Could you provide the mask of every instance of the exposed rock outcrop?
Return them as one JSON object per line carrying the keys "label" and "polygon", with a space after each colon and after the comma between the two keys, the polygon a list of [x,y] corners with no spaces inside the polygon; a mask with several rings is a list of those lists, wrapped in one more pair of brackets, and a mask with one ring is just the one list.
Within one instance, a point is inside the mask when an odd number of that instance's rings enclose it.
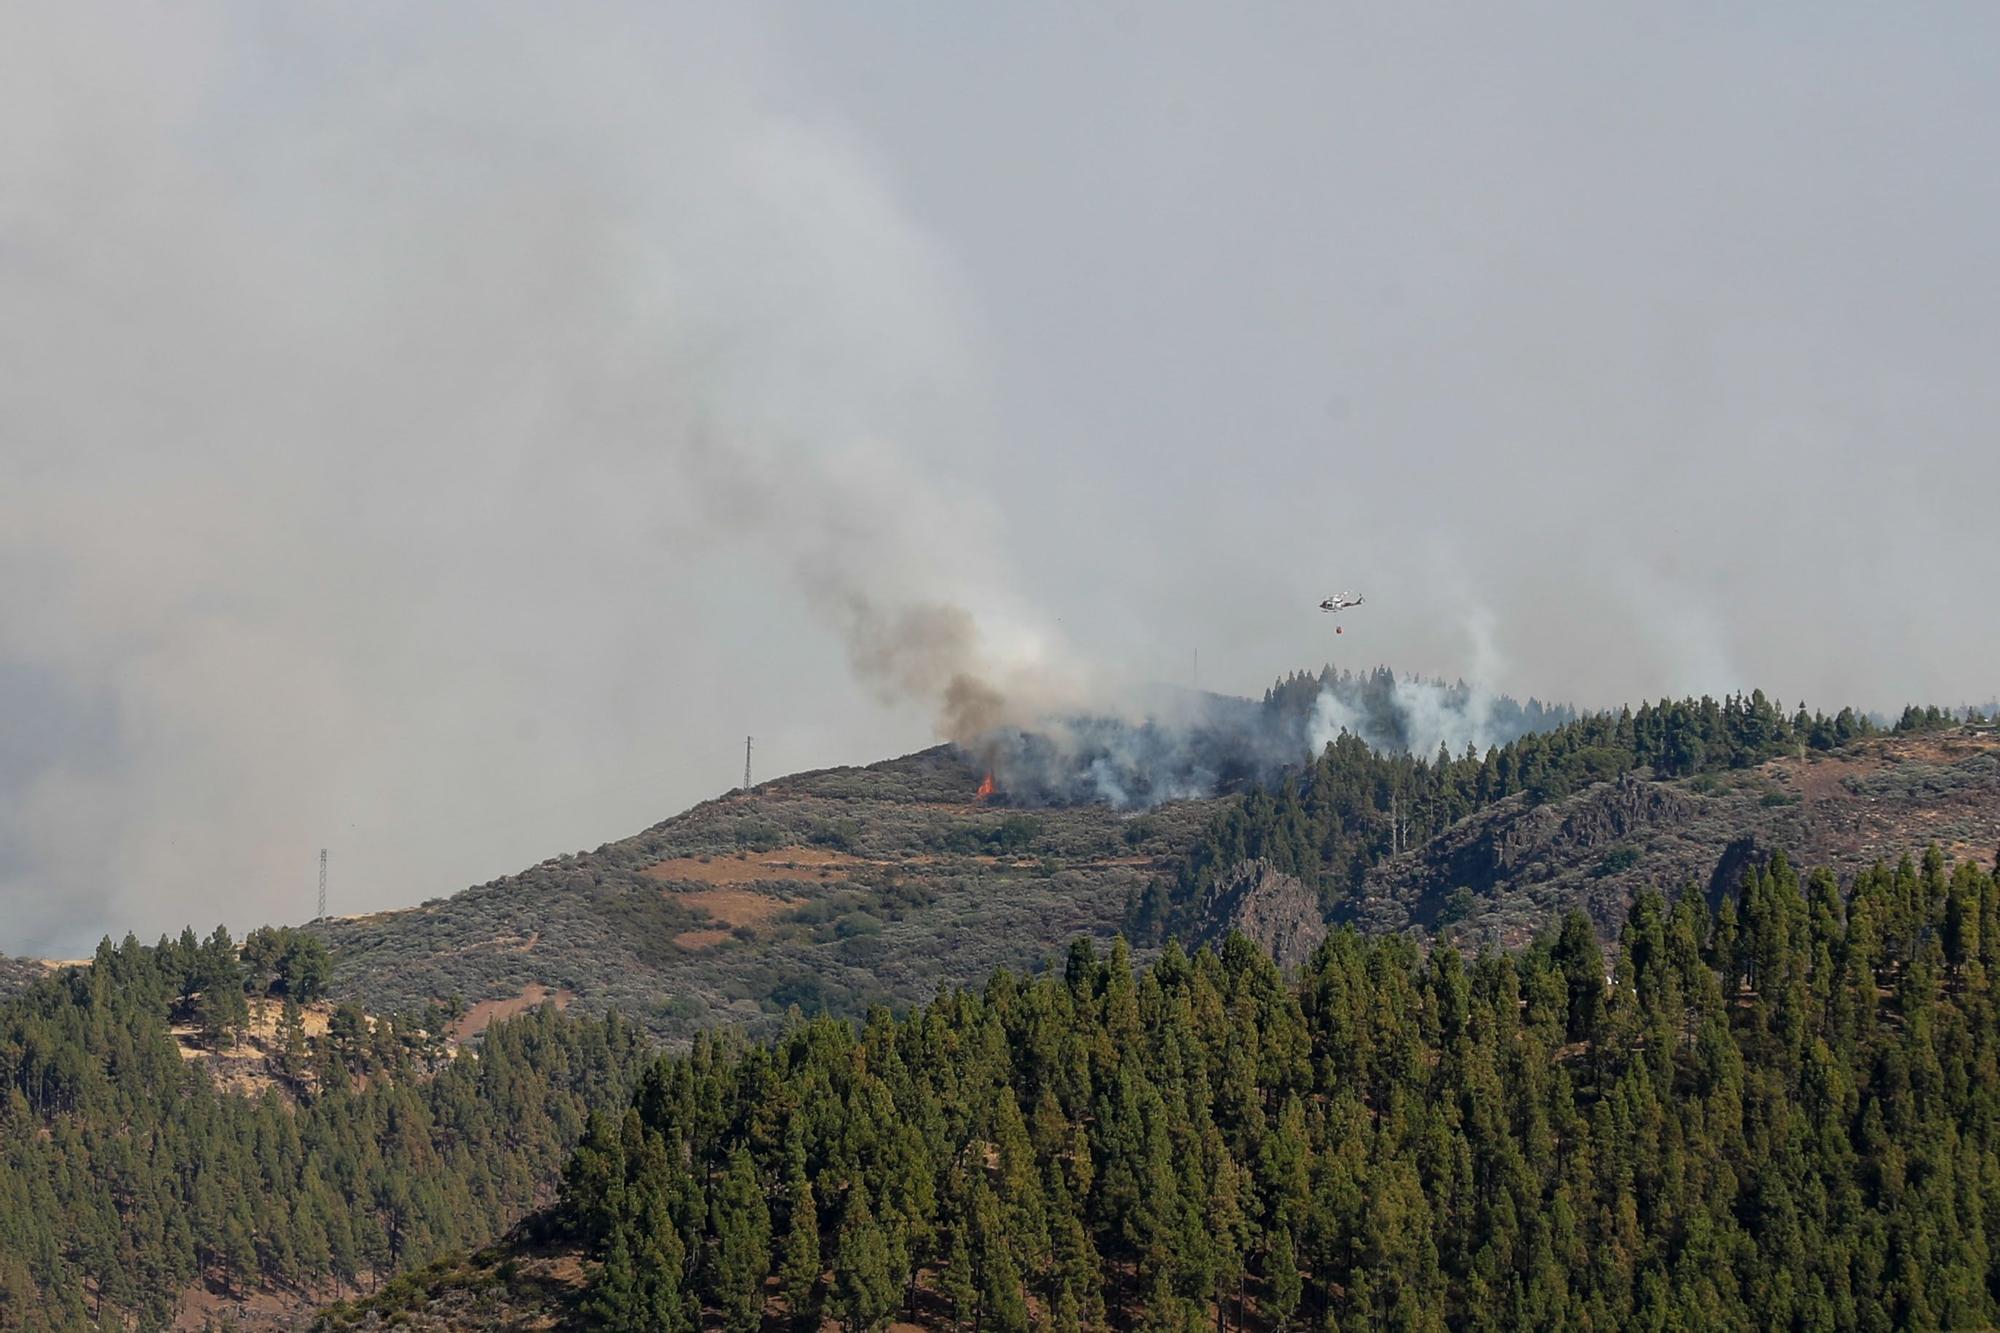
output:
{"label": "exposed rock outcrop", "polygon": [[1433,864],[1442,879],[1480,889],[1534,867],[1539,862],[1561,862],[1579,854],[1607,848],[1640,829],[1685,818],[1691,806],[1691,799],[1675,788],[1627,773],[1564,804],[1538,807],[1496,807],[1495,813],[1512,815],[1468,827],[1462,840],[1447,836],[1434,845]]}
{"label": "exposed rock outcrop", "polygon": [[1239,931],[1270,954],[1283,969],[1294,969],[1307,961],[1328,930],[1315,893],[1296,877],[1282,872],[1265,860],[1253,859],[1241,862],[1214,884],[1204,901],[1198,918],[1197,937],[1200,942],[1218,943],[1232,931]]}

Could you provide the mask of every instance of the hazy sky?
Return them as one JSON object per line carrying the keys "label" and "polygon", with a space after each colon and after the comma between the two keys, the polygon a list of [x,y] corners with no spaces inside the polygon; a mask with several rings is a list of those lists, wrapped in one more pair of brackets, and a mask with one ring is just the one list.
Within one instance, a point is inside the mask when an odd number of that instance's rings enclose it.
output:
{"label": "hazy sky", "polygon": [[[0,951],[72,953],[112,934],[309,917],[318,847],[332,849],[334,911],[402,905],[630,832],[735,783],[749,732],[761,774],[881,758],[932,740],[935,681],[874,649],[955,605],[954,645],[996,671],[1181,680],[1252,693],[1293,667],[1386,663],[1584,704],[1755,686],[1820,705],[1986,700],[2000,687],[2000,375],[2000,30],[1992,5],[1091,6],[0,6]],[[1312,603],[1344,586],[1368,594],[1338,640]]]}

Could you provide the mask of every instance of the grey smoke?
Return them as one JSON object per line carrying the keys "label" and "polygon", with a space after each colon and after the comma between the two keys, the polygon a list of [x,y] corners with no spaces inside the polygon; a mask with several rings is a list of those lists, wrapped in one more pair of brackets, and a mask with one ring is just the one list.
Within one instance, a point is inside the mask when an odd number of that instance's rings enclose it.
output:
{"label": "grey smoke", "polygon": [[845,611],[839,622],[853,672],[886,705],[916,701],[932,709],[937,737],[967,744],[1003,725],[1034,727],[1081,702],[1080,677],[1063,678],[1049,660],[1012,661],[993,644],[983,640],[975,617],[963,606],[923,601],[885,609],[858,587],[832,591]]}
{"label": "grey smoke", "polygon": [[[270,18],[221,9],[154,21],[62,8],[15,16],[0,64],[0,394],[9,422],[0,480],[0,949],[73,952],[110,933],[308,916],[315,848],[331,846],[335,911],[405,904],[648,822],[724,785],[742,732],[774,733],[764,761],[791,768],[913,747],[948,729],[992,726],[1042,679],[1054,642],[1010,597],[996,515],[950,460],[990,442],[975,340],[951,260],[838,123],[789,107],[761,24],[687,11],[555,16],[502,5],[448,19],[384,7]],[[843,652],[869,695],[837,685]]]}
{"label": "grey smoke", "polygon": [[[0,45],[0,949],[74,951],[111,932],[303,917],[318,846],[332,848],[335,911],[402,905],[635,829],[735,783],[744,732],[757,733],[760,774],[854,761],[1095,712],[1145,735],[1130,679],[1187,680],[1253,695],[1283,666],[1338,657],[1586,705],[1755,687],[1829,708],[1991,698],[2000,631],[1990,614],[2000,347],[2000,89],[1978,58],[2000,40],[2000,11],[1629,9],[1593,5],[1224,7],[628,5],[423,10],[369,1],[335,7],[18,8]],[[1172,752],[1169,718],[1144,742],[1058,735],[1106,793],[1235,780],[1213,745]],[[1312,604],[1347,585],[1369,597],[1338,640]]]}

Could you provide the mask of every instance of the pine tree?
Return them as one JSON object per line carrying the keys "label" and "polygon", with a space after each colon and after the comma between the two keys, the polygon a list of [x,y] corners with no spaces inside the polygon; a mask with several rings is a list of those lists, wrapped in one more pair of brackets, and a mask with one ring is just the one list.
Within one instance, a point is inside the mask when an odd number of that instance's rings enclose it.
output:
{"label": "pine tree", "polygon": [[850,1333],[879,1327],[896,1307],[900,1286],[891,1264],[887,1241],[871,1209],[866,1186],[857,1181],[850,1188],[837,1238],[834,1271],[834,1304]]}
{"label": "pine tree", "polygon": [[979,1327],[992,1327],[1006,1333],[1020,1333],[1029,1326],[1022,1281],[1022,1271],[1009,1236],[1004,1206],[988,1188],[982,1175],[974,1179],[970,1197],[973,1262],[978,1284]]}
{"label": "pine tree", "polygon": [[1589,918],[1579,911],[1572,910],[1564,916],[1554,956],[1566,983],[1568,995],[1566,1033],[1571,1041],[1594,1041],[1599,1034],[1604,1015],[1604,990],[1606,973],[1601,950]]}
{"label": "pine tree", "polygon": [[768,1210],[749,1151],[740,1145],[730,1155],[729,1164],[714,1205],[711,1229],[717,1239],[714,1282],[710,1297],[723,1314],[725,1327],[733,1333],[750,1333],[761,1325],[765,1279],[770,1262],[771,1232]]}
{"label": "pine tree", "polygon": [[1278,1330],[1285,1329],[1299,1305],[1302,1289],[1296,1253],[1289,1227],[1280,1225],[1274,1231],[1266,1261],[1267,1297],[1263,1306],[1264,1312]]}
{"label": "pine tree", "polygon": [[817,1307],[816,1294],[821,1275],[819,1220],[813,1188],[809,1178],[803,1140],[798,1118],[794,1116],[787,1135],[786,1193],[787,1205],[787,1225],[780,1249],[779,1271],[783,1293],[795,1322],[810,1321]]}
{"label": "pine tree", "polygon": [[698,1326],[696,1303],[682,1285],[687,1265],[687,1248],[673,1215],[674,1179],[660,1134],[644,1131],[638,1152],[627,1152],[627,1160],[635,1164],[627,1198],[633,1225],[630,1241],[636,1280],[637,1329],[647,1333],[682,1333]]}
{"label": "pine tree", "polygon": [[979,1287],[976,1280],[969,1235],[969,1222],[961,1221],[952,1228],[945,1266],[941,1278],[941,1291],[951,1307],[953,1331],[975,1324],[979,1300]]}
{"label": "pine tree", "polygon": [[646,1316],[640,1292],[640,1278],[635,1265],[627,1221],[621,1214],[611,1226],[606,1257],[591,1287],[591,1296],[584,1309],[590,1318],[608,1329],[638,1329],[644,1326]]}

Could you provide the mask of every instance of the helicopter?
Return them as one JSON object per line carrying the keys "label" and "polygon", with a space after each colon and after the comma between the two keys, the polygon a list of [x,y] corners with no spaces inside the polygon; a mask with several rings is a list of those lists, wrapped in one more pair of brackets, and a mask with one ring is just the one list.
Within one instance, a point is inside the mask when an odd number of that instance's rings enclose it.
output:
{"label": "helicopter", "polygon": [[[1319,603],[1319,609],[1323,612],[1338,612],[1362,604],[1364,600],[1360,594],[1342,591],[1326,598]],[[1343,627],[1336,625],[1336,634],[1342,633]]]}

